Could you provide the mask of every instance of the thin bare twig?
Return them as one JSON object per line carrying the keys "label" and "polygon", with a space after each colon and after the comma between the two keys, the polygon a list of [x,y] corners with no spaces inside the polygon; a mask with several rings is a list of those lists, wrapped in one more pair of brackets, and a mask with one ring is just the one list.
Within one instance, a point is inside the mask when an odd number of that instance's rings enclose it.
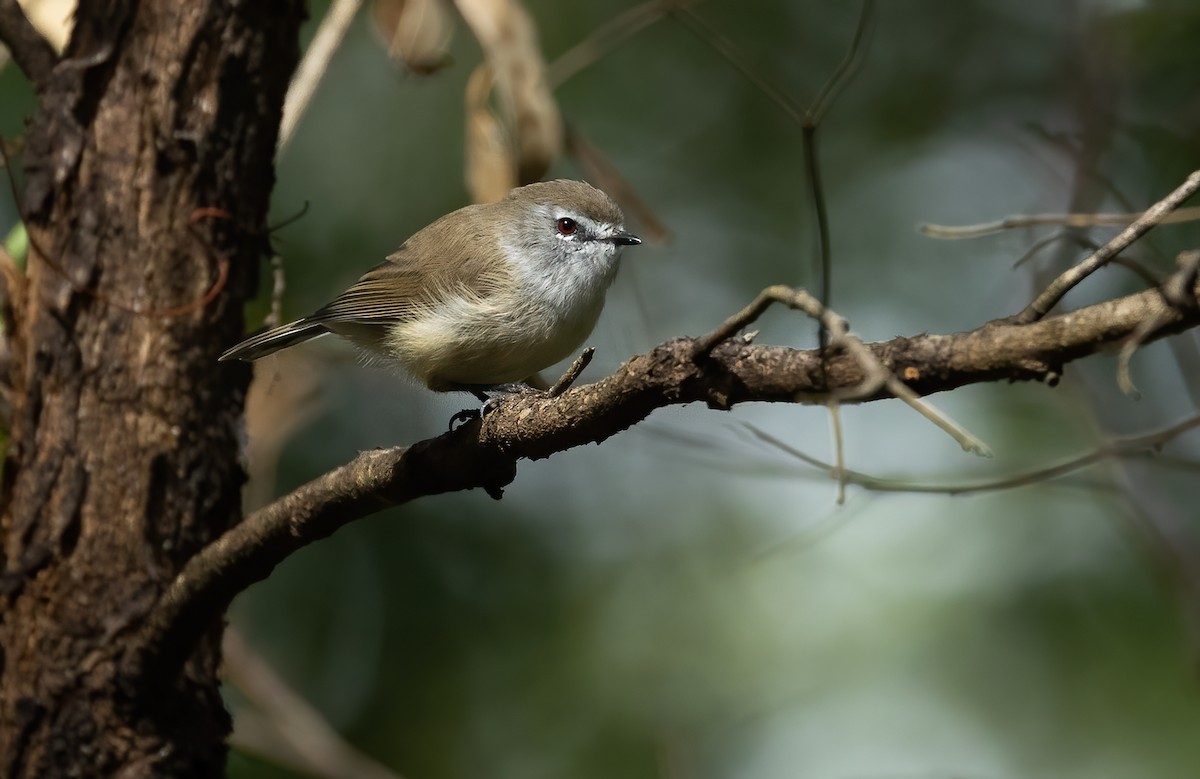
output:
{"label": "thin bare twig", "polygon": [[317,711],[281,678],[272,666],[247,643],[235,627],[227,627],[224,634],[222,651],[230,679],[266,718],[276,733],[286,744],[298,768],[323,779],[402,779],[399,775],[357,749],[343,738]]}
{"label": "thin bare twig", "polygon": [[852,41],[843,59],[806,112],[809,126],[819,125],[825,113],[845,88],[853,79],[861,66],[866,49],[865,42],[870,32],[874,16],[875,0],[863,0]]}
{"label": "thin bare twig", "polygon": [[[805,163],[805,172],[814,218],[817,228],[817,243],[815,261],[815,271],[819,280],[819,301],[826,306],[832,306],[832,249],[826,204],[817,149],[817,124],[805,124],[802,130],[803,148]],[[828,332],[824,324],[820,323],[818,327],[818,338],[822,350],[828,345]]]}
{"label": "thin bare twig", "polygon": [[0,0],[0,41],[8,47],[14,61],[39,92],[44,87],[59,59],[52,45],[39,33],[26,16],[16,0]]}
{"label": "thin bare twig", "polygon": [[671,10],[692,4],[698,0],[649,0],[626,10],[593,29],[590,34],[569,49],[547,66],[548,79],[555,89],[642,30],[667,16]]}
{"label": "thin bare twig", "polygon": [[[269,262],[272,275],[272,287],[268,314],[264,318],[264,326],[268,328],[277,327],[283,323],[283,299],[286,292],[286,269],[283,255],[277,252],[273,252]],[[296,213],[269,227],[271,236],[304,217],[307,213],[310,205],[307,200]]]}
{"label": "thin bare twig", "polygon": [[663,243],[670,239],[670,232],[632,185],[606,157],[576,128],[569,123],[565,125],[565,149],[584,173],[586,178],[608,194],[620,205],[626,215],[636,224],[639,237],[650,243]]}
{"label": "thin bare twig", "polygon": [[1015,317],[1014,321],[1021,324],[1027,324],[1041,318],[1073,288],[1093,272],[1103,266],[1160,222],[1170,213],[1175,210],[1200,189],[1200,171],[1195,171],[1173,192],[1145,212],[1124,230],[1086,259],[1063,273],[1057,278],[1025,309]]}
{"label": "thin bare twig", "polygon": [[[863,0],[853,37],[844,57],[808,108],[804,108],[784,89],[757,70],[738,47],[691,9],[679,7],[672,12],[691,32],[719,53],[754,86],[771,100],[782,111],[801,126],[806,176],[817,229],[816,275],[819,280],[819,299],[826,307],[832,303],[832,252],[826,205],[817,150],[817,130],[826,112],[858,72],[865,52],[865,44],[874,16],[874,0]],[[822,350],[827,346],[827,330],[820,323],[818,333]]]}
{"label": "thin bare twig", "polygon": [[837,482],[837,505],[844,505],[847,481],[846,476],[847,471],[845,462],[844,443],[844,437],[839,403],[835,401],[826,405],[831,416],[831,428],[833,439],[835,458],[835,463],[832,469],[832,474]]}
{"label": "thin bare twig", "polygon": [[1162,278],[1145,265],[1129,257],[1118,256],[1110,260],[1110,264],[1124,268],[1130,271],[1141,279],[1147,286],[1152,287],[1159,286],[1162,282]]}
{"label": "thin bare twig", "polygon": [[[832,306],[832,247],[817,147],[818,128],[826,112],[857,74],[865,52],[865,43],[874,15],[874,0],[863,0],[854,34],[844,58],[806,111],[806,119],[802,132],[806,171],[818,238],[816,262],[820,287],[819,300],[826,306]],[[828,332],[822,323],[818,329],[818,337],[822,349],[827,345]]]}
{"label": "thin bare twig", "polygon": [[1013,264],[1013,270],[1018,268],[1033,258],[1045,248],[1061,240],[1070,236],[1069,230],[1059,229],[1035,241]]}
{"label": "thin bare twig", "polygon": [[1166,428],[1135,436],[1115,438],[1100,445],[1089,452],[1057,464],[999,478],[960,484],[915,483],[909,480],[882,478],[844,468],[840,465],[826,463],[793,447],[775,436],[752,424],[744,425],[754,437],[808,465],[823,471],[842,483],[848,483],[873,492],[937,494],[953,496],[973,494],[1023,487],[1045,482],[1079,470],[1103,460],[1119,457],[1153,456],[1165,444],[1191,430],[1200,427],[1200,416],[1193,416]]}
{"label": "thin bare twig", "polygon": [[831,391],[828,398],[835,401],[856,400],[873,396],[882,388],[914,409],[948,434],[965,450],[981,456],[992,456],[989,447],[948,417],[922,401],[918,395],[880,362],[861,340],[849,332],[846,321],[803,290],[777,285],[764,289],[751,304],[706,336],[698,340],[701,354],[706,354],[715,346],[758,318],[774,302],[802,311],[819,322],[829,334],[829,348],[843,349],[858,361],[864,377],[858,386]]}
{"label": "thin bare twig", "polygon": [[595,347],[587,347],[580,354],[564,374],[548,391],[549,397],[557,397],[561,395],[572,386],[582,372],[592,361],[595,351]]}
{"label": "thin bare twig", "polygon": [[362,5],[362,0],[333,0],[293,77],[286,96],[277,147],[277,156],[281,156],[290,141],[320,82],[323,78],[353,19]]}
{"label": "thin bare twig", "polygon": [[[1082,247],[1096,252],[1101,246],[1089,238],[1078,234],[1073,230],[1063,229],[1058,230],[1034,243],[1013,265],[1013,269],[1018,268],[1047,246],[1059,240],[1070,239]],[[1162,280],[1143,264],[1129,257],[1116,256],[1111,259],[1110,263],[1127,269],[1137,275],[1149,286],[1157,286]]]}
{"label": "thin bare twig", "polygon": [[688,30],[723,56],[743,77],[768,98],[796,124],[802,126],[808,121],[808,111],[786,91],[758,72],[735,45],[690,8],[681,7],[672,10],[672,17],[679,20]]}
{"label": "thin bare twig", "polygon": [[781,285],[775,285],[761,291],[752,302],[728,319],[707,335],[697,339],[699,353],[705,355],[711,352],[716,346],[732,337],[739,331],[759,318],[765,310],[775,303],[780,303],[796,310],[800,310],[815,320],[819,320],[824,316],[837,316],[828,311],[813,297],[802,290],[797,290]]}
{"label": "thin bare twig", "polygon": [[[1050,226],[1074,228],[1105,226],[1126,226],[1145,216],[1146,212],[1132,213],[1100,213],[1013,215],[999,220],[971,225],[956,226],[932,224],[920,224],[917,230],[928,237],[946,240],[973,239],[1006,231],[1011,229]],[[1200,220],[1200,207],[1180,208],[1162,218],[1156,224],[1176,224]]]}

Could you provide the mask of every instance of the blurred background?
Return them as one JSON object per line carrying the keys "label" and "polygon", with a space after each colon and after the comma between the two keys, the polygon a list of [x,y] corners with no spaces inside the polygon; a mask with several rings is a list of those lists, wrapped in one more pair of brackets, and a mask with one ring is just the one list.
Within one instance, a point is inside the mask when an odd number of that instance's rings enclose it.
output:
{"label": "blurred background", "polygon": [[[1192,777],[1200,763],[1200,506],[1195,485],[1200,440],[1195,433],[1167,441],[1158,455],[1117,457],[1027,486],[951,496],[946,489],[1037,471],[1188,419],[1200,403],[1200,363],[1195,332],[1143,348],[1132,363],[1140,400],[1119,392],[1111,355],[1070,365],[1060,386],[994,384],[964,388],[931,401],[992,446],[994,459],[976,459],[898,401],[842,409],[847,466],[927,494],[849,488],[841,506],[835,482],[779,445],[832,461],[831,415],[820,407],[748,405],[725,414],[695,407],[667,409],[605,443],[524,464],[500,503],[479,492],[433,497],[357,522],[294,556],[234,604],[228,695],[237,722],[229,774],[237,779],[304,776],[521,777],[944,779]],[[1013,267],[1052,227],[1012,230],[968,241],[936,241],[917,232],[919,223],[972,224],[1015,214],[1143,210],[1200,166],[1200,4],[1190,1],[912,0],[877,4],[857,73],[821,120],[816,144],[832,245],[831,305],[866,339],[970,329],[1021,309],[1049,279],[1115,228],[1074,231]],[[705,0],[642,26],[605,27],[642,3],[525,0],[548,63],[587,39],[602,46],[553,89],[564,122],[604,156],[646,206],[626,209],[634,232],[670,235],[629,252],[591,344],[598,349],[585,381],[672,336],[705,333],[773,282],[820,288],[802,127],[754,82],[769,81],[805,109],[846,56],[862,6],[813,0]],[[287,280],[281,310],[287,320],[315,310],[432,219],[468,202],[465,92],[482,47],[453,12],[445,66],[422,76],[389,56],[367,5],[354,19],[280,159],[272,219],[304,215],[275,233]],[[468,399],[433,394],[383,370],[360,366],[350,348],[320,341],[259,363],[251,412],[251,509],[370,449],[437,436]],[[1179,250],[1200,246],[1200,228],[1163,226],[1128,253],[1153,274],[1169,273]],[[19,71],[0,71],[0,133],[17,136],[34,104]],[[760,342],[813,347],[816,328],[796,313],[772,309],[760,322]],[[1067,297],[1070,308],[1145,288],[1137,274],[1113,266]],[[253,330],[268,312],[274,275],[264,262],[261,301],[247,312]],[[556,156],[547,176],[586,177],[591,169],[570,155]],[[4,232],[18,222],[7,191],[0,198]],[[314,1],[306,44],[329,6]]]}

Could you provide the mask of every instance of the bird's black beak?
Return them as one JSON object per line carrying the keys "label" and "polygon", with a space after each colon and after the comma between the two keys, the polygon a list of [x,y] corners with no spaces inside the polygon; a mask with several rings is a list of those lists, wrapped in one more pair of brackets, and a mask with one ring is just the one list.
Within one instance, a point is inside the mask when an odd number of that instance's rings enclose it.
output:
{"label": "bird's black beak", "polygon": [[622,230],[616,232],[611,239],[613,243],[620,246],[627,245],[638,245],[642,242],[640,238],[626,231]]}

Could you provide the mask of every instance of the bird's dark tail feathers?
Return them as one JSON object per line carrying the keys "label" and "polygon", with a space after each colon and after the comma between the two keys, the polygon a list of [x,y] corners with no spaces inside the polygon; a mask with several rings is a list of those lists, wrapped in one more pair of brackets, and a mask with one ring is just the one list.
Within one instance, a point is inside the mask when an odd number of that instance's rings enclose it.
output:
{"label": "bird's dark tail feathers", "polygon": [[232,347],[219,357],[220,361],[235,360],[252,361],[329,332],[321,323],[305,319],[301,319],[253,336]]}

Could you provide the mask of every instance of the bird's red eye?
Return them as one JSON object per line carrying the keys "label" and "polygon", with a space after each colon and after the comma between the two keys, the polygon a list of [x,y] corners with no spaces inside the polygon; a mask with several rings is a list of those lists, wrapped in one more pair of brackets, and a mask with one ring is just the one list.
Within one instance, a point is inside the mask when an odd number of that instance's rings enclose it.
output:
{"label": "bird's red eye", "polygon": [[562,235],[567,236],[573,235],[577,230],[577,225],[576,221],[570,218],[564,217],[559,219],[558,219],[556,224],[558,232]]}

